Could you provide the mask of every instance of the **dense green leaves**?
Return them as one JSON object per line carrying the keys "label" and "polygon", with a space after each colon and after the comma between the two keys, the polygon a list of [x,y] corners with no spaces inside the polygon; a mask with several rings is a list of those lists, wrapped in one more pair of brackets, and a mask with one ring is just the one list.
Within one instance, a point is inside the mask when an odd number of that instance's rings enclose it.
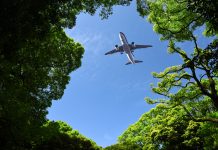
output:
{"label": "dense green leaves", "polygon": [[[216,140],[218,135],[217,124],[210,123],[204,122],[194,122],[185,109],[181,106],[175,106],[167,104],[158,104],[157,106],[141,116],[141,118],[134,124],[129,127],[119,138],[119,143],[128,142],[133,142],[141,147],[141,149],[190,149],[217,149],[218,147]],[[194,106],[198,104],[193,102],[191,106],[186,105],[187,109],[193,109],[193,105]],[[191,111],[196,113],[198,111]]]}
{"label": "dense green leaves", "polygon": [[[81,65],[81,60],[84,50],[82,46],[65,35],[63,28],[72,28],[76,23],[76,15],[82,12],[93,15],[100,8],[100,17],[107,18],[112,12],[113,5],[129,5],[132,0],[42,0],[34,1],[24,0],[20,1],[12,0],[4,0],[0,2],[0,16],[1,20],[0,31],[1,38],[0,41],[0,141],[1,149],[88,149],[101,149],[92,141],[86,138],[62,122],[50,122],[46,120],[47,108],[51,106],[52,100],[57,100],[61,98],[64,93],[64,90],[70,79],[69,74]],[[164,97],[157,100],[146,98],[147,102],[151,104],[158,104],[157,106],[146,113],[133,125],[128,128],[119,139],[119,143],[104,149],[197,149],[218,149],[218,129],[217,131],[218,116],[217,112],[218,106],[218,99],[217,44],[217,15],[216,10],[218,3],[214,0],[137,0],[137,9],[141,16],[147,16],[148,20],[153,24],[154,31],[161,35],[161,40],[169,40],[168,52],[172,54],[177,54],[181,56],[182,60],[182,64],[166,68],[162,73],[153,73],[154,77],[159,79],[158,85],[152,87],[152,91]],[[199,27],[204,28],[204,35],[209,36],[213,36],[213,40],[208,43],[206,47],[198,47],[199,40],[195,34]],[[178,46],[178,42],[190,41],[193,45],[193,51],[190,55],[187,49],[183,49]]]}
{"label": "dense green leaves", "polygon": [[[148,21],[152,22],[154,31],[161,35],[161,40],[169,40],[169,47],[170,47],[169,51],[171,52],[175,51],[172,47],[172,43],[178,42],[191,41],[195,44],[196,51],[200,50],[198,46],[199,41],[194,34],[200,28],[198,27],[204,28],[203,34],[207,36],[214,36],[215,40],[210,42],[207,47],[201,47],[206,51],[203,55],[207,55],[207,59],[209,59],[213,66],[213,70],[217,70],[217,46],[217,32],[218,34],[217,23],[218,23],[216,9],[218,6],[218,2],[215,0],[154,0],[156,1],[148,0],[137,0],[137,6],[139,13],[143,16],[147,16]],[[207,54],[210,53],[210,56]]]}
{"label": "dense green leaves", "polygon": [[207,22],[211,28],[208,30],[213,30],[217,32],[218,30],[217,24],[218,22],[218,13],[217,15],[218,1],[216,0],[188,0],[187,2],[188,6],[188,10],[199,14],[204,18],[205,22]]}
{"label": "dense green leaves", "polygon": [[[0,29],[0,58],[0,141],[1,149],[31,149],[33,143],[39,139],[35,135],[42,129],[40,128],[46,120],[47,108],[51,106],[52,100],[57,100],[62,97],[64,90],[70,79],[69,74],[81,65],[81,60],[84,50],[82,46],[65,35],[64,28],[72,28],[76,23],[76,15],[82,12],[93,14],[98,8],[102,9],[101,16],[104,18],[111,14],[113,5],[129,5],[130,0],[113,0],[109,1],[101,0],[96,0],[92,1],[86,0],[36,0],[23,0],[19,1],[15,0],[2,0],[0,3],[0,16],[1,20]],[[69,138],[63,135],[63,138]]]}
{"label": "dense green leaves", "polygon": [[[210,32],[210,35],[215,35],[217,31],[215,29],[217,21],[216,17],[217,13],[216,13],[215,9],[218,5],[216,0],[210,0],[206,1],[200,0],[163,0],[157,0],[153,1],[149,0],[138,0],[138,6],[140,15],[144,16],[147,15],[149,20],[154,26],[154,31],[162,35],[161,39],[165,40],[169,40],[169,39],[178,41],[191,40],[191,36],[194,31],[199,27],[205,24],[207,28],[206,30]],[[211,23],[214,25],[211,27]]]}
{"label": "dense green leaves", "polygon": [[40,141],[37,141],[37,142],[33,149],[36,150],[49,150],[47,149],[68,150],[99,150],[102,148],[98,146],[97,147],[96,143],[80,134],[78,131],[74,130],[68,125],[65,123],[60,121],[56,122],[53,122],[49,121],[44,125],[40,131],[40,134],[37,136],[40,136]]}
{"label": "dense green leaves", "polygon": [[[218,108],[218,94],[216,85],[217,73],[217,57],[216,59],[217,51],[217,37],[213,37],[216,39],[209,43],[207,47],[199,47],[199,41],[195,33],[199,27],[205,27],[205,32],[207,36],[213,36],[217,34],[216,28],[210,26],[210,24],[217,19],[211,17],[212,20],[205,19],[206,11],[210,12],[209,16],[216,16],[214,9],[213,8],[218,4],[214,1],[206,5],[207,9],[203,8],[202,1],[194,1],[186,0],[182,1],[174,0],[159,0],[153,1],[147,0],[143,1],[143,0],[138,2],[139,5],[145,3],[148,7],[141,8],[140,15],[147,15],[149,20],[153,25],[153,30],[161,35],[161,40],[169,40],[168,51],[172,54],[178,54],[181,56],[183,63],[180,65],[167,68],[164,72],[158,73],[153,74],[155,78],[159,78],[160,80],[156,87],[152,87],[154,92],[167,97],[172,100],[178,99],[178,95],[182,95],[180,91],[175,95],[175,90],[185,91],[193,94],[189,94],[188,99],[193,99],[200,96],[206,96],[210,98],[216,108]],[[192,44],[189,49],[193,46],[194,48],[192,54],[187,54],[189,50],[177,46],[179,42],[183,42],[185,41],[190,41]],[[191,90],[186,90],[190,86],[195,86],[191,89],[196,90],[200,90],[195,92]],[[200,9],[204,9],[204,11],[205,12],[199,12]],[[212,7],[209,10],[208,6]],[[142,14],[144,10],[145,14]]]}
{"label": "dense green leaves", "polygon": [[76,21],[76,15],[83,12],[94,14],[97,9],[100,8],[102,9],[101,13],[100,13],[103,18],[107,18],[112,12],[112,5],[129,5],[131,0],[111,0],[107,1],[103,0],[95,0],[91,1],[87,0],[39,0],[35,1],[31,0],[24,0],[20,1],[14,0],[2,0],[0,3],[0,16],[1,20],[0,31],[0,36],[5,38],[0,39],[0,52],[10,58],[16,50],[26,44],[27,40],[34,38],[41,40],[48,34],[53,26],[57,27],[60,31],[60,28],[71,28],[75,25]]}
{"label": "dense green leaves", "polygon": [[105,147],[104,150],[141,150],[141,147],[138,145],[132,142],[127,142],[123,143],[120,143]]}
{"label": "dense green leaves", "polygon": [[[1,74],[1,88],[0,95],[2,111],[1,112],[1,117],[6,127],[1,130],[7,131],[11,130],[11,136],[3,136],[6,141],[10,141],[8,138],[12,137],[20,140],[20,132],[22,135],[22,140],[26,140],[25,137],[33,135],[32,134],[31,128],[38,128],[45,120],[45,116],[47,112],[46,108],[51,106],[51,101],[62,97],[66,85],[69,81],[69,74],[81,65],[81,58],[84,51],[80,44],[76,43],[71,39],[68,38],[63,31],[59,31],[54,28],[50,32],[46,38],[42,41],[38,41],[37,39],[28,40],[27,44],[20,49],[17,50],[9,60],[3,54],[0,60],[1,62],[0,66]],[[16,126],[9,126],[6,124],[16,124]],[[3,143],[7,145],[7,142]]]}
{"label": "dense green leaves", "polygon": [[[161,35],[161,40],[169,40],[168,52],[171,54],[177,54],[181,56],[182,62],[180,65],[168,67],[163,72],[157,73],[153,73],[154,77],[160,79],[156,86],[152,86],[153,92],[159,94],[163,98],[157,99],[146,98],[146,101],[150,104],[157,104],[155,108],[144,114],[141,117],[137,122],[129,127],[119,138],[119,143],[134,143],[141,147],[141,149],[194,149],[217,149],[218,147],[217,139],[218,133],[218,118],[217,114],[218,104],[217,56],[217,19],[215,9],[218,3],[212,0],[204,1],[198,0],[194,1],[190,0],[138,0],[138,10],[141,16],[147,16],[148,20],[154,25],[153,27],[154,31]],[[214,36],[212,41],[208,43],[206,48],[204,47],[201,48],[198,44],[200,42],[195,34],[199,27],[204,28],[204,35],[209,36]],[[182,49],[178,43],[187,41],[191,43],[189,49]],[[190,50],[193,46],[193,50],[191,53]]]}

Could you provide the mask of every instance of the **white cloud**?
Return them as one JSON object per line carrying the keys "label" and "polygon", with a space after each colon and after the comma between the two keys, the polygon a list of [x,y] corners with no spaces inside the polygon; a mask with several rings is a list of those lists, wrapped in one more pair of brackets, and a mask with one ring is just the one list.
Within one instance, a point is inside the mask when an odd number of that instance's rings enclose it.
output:
{"label": "white cloud", "polygon": [[91,81],[96,81],[94,80],[98,77],[98,73],[101,72],[102,68],[99,66],[101,66],[101,62],[100,62],[104,56],[104,54],[108,49],[113,48],[114,43],[113,40],[114,39],[115,41],[115,36],[111,34],[107,34],[100,32],[96,31],[84,30],[66,29],[65,31],[68,36],[74,39],[74,41],[81,43],[85,49],[85,53],[82,60],[82,66],[79,70],[83,72],[83,75]]}
{"label": "white cloud", "polygon": [[81,43],[84,47],[85,48],[85,52],[93,55],[96,56],[104,54],[105,50],[105,48],[110,47],[113,45],[113,39],[115,39],[113,35],[105,35],[101,32],[97,32],[85,30],[83,31],[79,31],[72,29],[73,30],[68,29],[64,31],[66,32],[66,34],[71,37],[77,42]]}

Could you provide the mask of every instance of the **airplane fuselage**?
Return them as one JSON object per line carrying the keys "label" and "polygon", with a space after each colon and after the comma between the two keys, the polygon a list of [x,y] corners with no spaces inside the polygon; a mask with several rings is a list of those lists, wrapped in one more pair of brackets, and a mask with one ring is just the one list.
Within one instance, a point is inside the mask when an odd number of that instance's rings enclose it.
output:
{"label": "airplane fuselage", "polygon": [[125,33],[120,32],[119,35],[120,40],[123,47],[124,52],[126,53],[127,57],[132,64],[135,64],[134,57],[131,51],[131,47],[130,49],[129,44],[124,34]]}
{"label": "airplane fuselage", "polygon": [[135,60],[133,53],[136,49],[138,49],[152,47],[152,45],[142,45],[136,44],[133,42],[130,44],[129,44],[125,35],[123,34],[125,33],[120,32],[119,35],[120,40],[122,45],[121,46],[115,45],[115,48],[114,49],[107,52],[104,54],[107,55],[117,53],[121,53],[121,54],[125,53],[126,54],[129,61],[124,65],[126,65],[140,63],[144,61],[139,60]]}

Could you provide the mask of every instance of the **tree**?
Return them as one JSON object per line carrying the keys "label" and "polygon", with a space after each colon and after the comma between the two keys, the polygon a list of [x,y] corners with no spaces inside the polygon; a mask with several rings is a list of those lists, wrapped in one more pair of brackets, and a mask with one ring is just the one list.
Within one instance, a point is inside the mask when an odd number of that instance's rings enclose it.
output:
{"label": "tree", "polygon": [[[149,21],[153,24],[154,31],[161,34],[161,40],[168,40],[174,42],[179,42],[190,41],[197,42],[197,38],[195,37],[194,32],[200,27],[205,27],[204,35],[209,36],[215,36],[214,41],[209,42],[207,47],[201,48],[204,51],[201,53],[207,53],[207,58],[210,62],[211,68],[217,72],[218,67],[218,63],[217,57],[218,53],[217,46],[218,48],[217,37],[218,30],[217,27],[217,22],[218,24],[216,9],[218,6],[218,2],[215,0],[165,0],[161,1],[159,0],[155,1],[145,0],[137,0],[137,5],[138,11],[141,16],[147,16]],[[198,48],[196,44],[196,50],[199,50],[199,46]]]}
{"label": "tree", "polygon": [[[183,106],[174,106],[171,104],[164,103],[159,104],[148,112],[142,115],[140,119],[134,124],[129,127],[119,138],[119,143],[123,143],[128,142],[134,143],[141,147],[141,149],[145,149],[145,150],[149,149],[153,150],[157,149],[175,149],[179,150],[186,149],[192,150],[197,149],[214,149],[214,150],[218,148],[218,144],[216,140],[218,136],[217,124],[206,122],[197,122],[191,118],[187,112],[183,108]],[[198,103],[191,103],[186,105],[187,109],[192,109],[198,107]],[[208,104],[208,100],[204,100],[204,104]],[[212,115],[218,115],[216,113]]]}
{"label": "tree", "polygon": [[[207,48],[205,51],[204,48],[200,48],[198,44],[198,40],[194,33],[197,29],[199,27],[206,25],[205,32],[204,32],[207,36],[211,36],[216,35],[216,30],[211,30],[204,18],[199,14],[192,12],[187,9],[187,1],[165,0],[157,1],[146,1],[149,9],[142,9],[141,15],[148,15],[148,20],[153,24],[154,24],[153,28],[155,32],[161,34],[161,40],[169,40],[169,46],[168,53],[174,53],[179,54],[183,60],[183,64],[176,66],[170,67],[160,74],[154,73],[154,77],[162,79],[162,81],[158,87],[154,88],[154,92],[166,96],[170,98],[171,96],[169,92],[172,88],[182,89],[190,85],[196,85],[199,90],[200,88],[200,95],[206,96],[210,98],[216,108],[218,108],[218,94],[216,86],[217,72],[214,68],[214,64],[210,63],[213,55],[213,51],[214,47]],[[192,41],[194,50],[192,54],[189,55],[185,52],[187,51],[175,45],[180,42],[184,42],[185,41]],[[197,72],[203,72],[201,74]],[[207,44],[210,45],[210,43]]]}
{"label": "tree", "polygon": [[37,136],[40,136],[41,140],[37,142],[35,147],[32,149],[37,150],[49,150],[47,149],[68,150],[99,150],[102,148],[98,146],[97,147],[96,143],[80,134],[78,131],[72,129],[70,126],[63,122],[59,121],[56,122],[52,121],[48,121],[42,128],[40,134]]}
{"label": "tree", "polygon": [[64,90],[70,79],[69,74],[81,65],[81,60],[84,50],[80,44],[75,42],[64,33],[64,28],[72,28],[76,23],[76,15],[82,12],[93,14],[98,8],[102,8],[101,15],[103,18],[111,14],[113,5],[128,5],[131,0],[115,0],[107,1],[101,0],[97,1],[81,0],[83,1],[65,0],[40,0],[36,1],[30,0],[24,0],[20,1],[14,0],[2,0],[0,3],[0,17],[1,19],[0,30],[0,59],[0,141],[1,149],[31,149],[31,142],[37,141],[37,137],[33,136],[40,130],[40,126],[46,121],[47,108],[51,106],[52,100],[57,100],[62,97]]}
{"label": "tree", "polygon": [[[153,27],[154,31],[161,35],[161,40],[165,40],[169,41],[168,52],[172,54],[177,54],[181,56],[182,60],[182,64],[176,66],[172,66],[159,73],[153,73],[154,77],[160,79],[156,87],[152,86],[152,91],[164,97],[156,100],[150,98],[146,98],[146,101],[151,104],[158,104],[155,108],[144,114],[136,123],[131,126],[123,133],[119,139],[119,143],[128,142],[133,142],[139,145],[143,149],[217,149],[217,138],[218,134],[217,130],[218,118],[217,114],[218,104],[218,91],[217,52],[217,30],[213,24],[216,18],[205,18],[206,12],[211,10],[204,9],[205,12],[197,12],[198,8],[205,7],[197,3],[194,8],[188,7],[194,1],[166,0],[158,0],[154,1],[146,0],[137,0],[138,4],[137,8],[141,16],[147,16],[148,20],[154,25]],[[195,34],[199,27],[204,28],[204,35],[213,37],[212,41],[207,44],[206,48],[201,48],[198,43],[200,42]],[[193,48],[191,55],[189,50],[183,49],[178,46],[180,42],[184,42],[187,41],[191,42],[189,49]],[[212,1],[215,3],[207,3],[207,6],[212,5],[217,2]],[[215,11],[211,11],[212,13],[206,15],[214,15]]]}
{"label": "tree", "polygon": [[75,25],[76,21],[76,15],[82,12],[93,14],[99,8],[103,8],[100,14],[103,18],[107,18],[112,12],[112,5],[129,5],[131,0],[111,0],[107,1],[101,0],[96,0],[92,1],[84,0],[80,1],[76,0],[40,0],[36,1],[30,0],[24,0],[20,1],[12,0],[2,0],[0,3],[0,8],[1,10],[0,15],[1,19],[0,32],[1,37],[5,37],[0,40],[0,50],[1,54],[3,53],[5,57],[10,58],[18,48],[22,47],[27,41],[33,38],[43,41],[43,39],[50,31],[53,26],[57,27],[60,31],[62,27],[63,28],[71,28]]}
{"label": "tree", "polygon": [[187,2],[188,6],[188,10],[192,12],[194,12],[201,15],[205,20],[205,22],[210,23],[212,27],[211,30],[216,30],[214,31],[218,32],[218,28],[217,25],[218,21],[217,17],[218,19],[218,15],[216,11],[216,10],[218,6],[218,2],[215,0],[188,0]]}
{"label": "tree", "polygon": [[83,49],[80,44],[76,43],[67,37],[64,32],[56,31],[56,29],[52,29],[50,35],[42,41],[34,40],[30,40],[27,45],[16,51],[13,56],[12,61],[8,60],[4,57],[3,57],[1,65],[1,92],[0,90],[1,102],[1,130],[2,146],[5,145],[11,146],[10,142],[20,145],[32,139],[33,132],[46,120],[47,108],[51,106],[51,100],[60,99],[64,92],[66,85],[69,81],[69,73],[80,66]]}
{"label": "tree", "polygon": [[133,143],[127,142],[123,142],[125,143],[119,143],[105,147],[104,150],[141,150],[141,147],[138,145],[132,142]]}

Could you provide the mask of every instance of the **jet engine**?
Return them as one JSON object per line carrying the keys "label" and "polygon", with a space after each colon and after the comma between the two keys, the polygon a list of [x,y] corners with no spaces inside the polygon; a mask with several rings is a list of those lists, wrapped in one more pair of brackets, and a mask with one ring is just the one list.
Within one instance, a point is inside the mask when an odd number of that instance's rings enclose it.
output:
{"label": "jet engine", "polygon": [[135,43],[133,42],[131,43],[132,47],[135,47]]}
{"label": "jet engine", "polygon": [[119,49],[118,45],[115,45],[115,49],[118,50],[119,50]]}

